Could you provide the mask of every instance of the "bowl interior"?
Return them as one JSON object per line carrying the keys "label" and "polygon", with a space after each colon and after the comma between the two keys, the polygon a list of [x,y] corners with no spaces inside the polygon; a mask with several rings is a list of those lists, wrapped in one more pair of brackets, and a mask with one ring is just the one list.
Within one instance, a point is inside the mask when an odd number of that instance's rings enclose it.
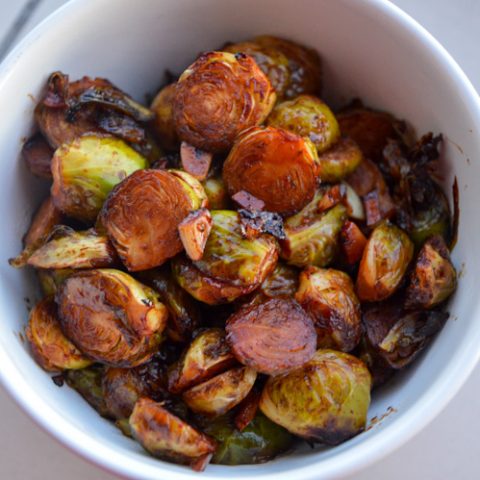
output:
{"label": "bowl interior", "polygon": [[480,256],[475,252],[480,229],[474,210],[478,196],[474,180],[480,178],[479,106],[457,68],[445,58],[426,35],[392,6],[380,1],[318,0],[244,0],[236,2],[180,0],[172,1],[130,0],[78,0],[36,30],[5,64],[0,76],[0,147],[3,169],[0,192],[0,208],[3,230],[0,252],[0,375],[19,401],[41,424],[74,449],[108,468],[139,478],[190,478],[193,474],[187,469],[152,459],[137,445],[100,417],[74,392],[67,388],[58,388],[34,362],[19,334],[26,322],[28,307],[39,298],[32,273],[15,271],[8,266],[7,259],[17,254],[32,213],[48,187],[29,175],[19,157],[22,142],[33,130],[32,114],[35,102],[50,72],[61,69],[74,79],[85,75],[106,77],[141,101],[146,93],[154,93],[163,81],[166,68],[179,74],[201,51],[218,48],[225,42],[243,40],[253,35],[267,33],[287,37],[316,48],[323,57],[325,72],[325,100],[337,106],[354,97],[361,97],[367,105],[382,108],[412,123],[419,134],[429,131],[444,133],[443,159],[445,170],[445,184],[450,188],[455,175],[459,181],[461,213],[459,239],[452,259],[460,271],[459,288],[449,307],[452,316],[443,331],[412,368],[374,396],[369,417],[382,417],[391,406],[391,413],[366,432],[336,448],[316,451],[304,450],[261,466],[226,467],[210,466],[202,478],[241,478],[249,476],[288,478],[296,468],[295,478],[324,478],[347,472],[389,451],[432,418],[459,387],[478,357],[480,329],[474,279],[480,268]]}

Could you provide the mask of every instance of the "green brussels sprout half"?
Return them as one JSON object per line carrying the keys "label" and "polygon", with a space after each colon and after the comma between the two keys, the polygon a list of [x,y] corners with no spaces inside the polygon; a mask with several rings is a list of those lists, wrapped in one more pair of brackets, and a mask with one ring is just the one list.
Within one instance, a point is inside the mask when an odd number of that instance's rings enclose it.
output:
{"label": "green brussels sprout half", "polygon": [[230,201],[228,193],[225,185],[221,177],[212,177],[202,182],[206,196],[207,196],[209,208],[213,210],[222,210],[230,208]]}
{"label": "green brussels sprout half", "polygon": [[110,191],[125,178],[135,171],[147,167],[147,160],[121,140],[116,138],[91,135],[86,135],[61,146],[56,151],[52,160],[52,166],[53,184],[51,190],[54,205],[67,215],[82,221],[89,222],[94,221]]}
{"label": "green brussels sprout half", "polygon": [[340,131],[335,116],[328,106],[320,99],[311,95],[300,95],[293,99],[277,104],[270,115],[267,120],[267,124],[276,127],[291,131],[303,137],[308,137],[314,144],[319,154],[325,151],[334,145],[340,139]]}
{"label": "green brussels sprout half", "polygon": [[283,376],[269,378],[263,390],[259,406],[262,412],[273,421],[287,429],[292,433],[308,440],[333,445],[338,444],[356,435],[365,428],[367,413],[370,402],[371,376],[365,364],[359,359],[348,354],[330,350],[318,350],[312,359],[301,367]]}
{"label": "green brussels sprout half", "polygon": [[278,262],[273,271],[268,275],[259,288],[259,292],[269,298],[292,298],[296,291],[297,291],[299,279],[299,273],[297,269],[281,262]]}

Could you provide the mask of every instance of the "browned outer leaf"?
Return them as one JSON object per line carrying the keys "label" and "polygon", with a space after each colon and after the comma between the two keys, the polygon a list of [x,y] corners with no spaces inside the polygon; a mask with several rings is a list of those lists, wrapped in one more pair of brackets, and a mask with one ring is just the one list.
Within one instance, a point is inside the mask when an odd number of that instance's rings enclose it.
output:
{"label": "browned outer leaf", "polygon": [[31,173],[39,177],[50,179],[52,178],[51,169],[51,161],[53,154],[53,150],[40,133],[27,140],[22,149],[22,156],[27,165],[27,167]]}

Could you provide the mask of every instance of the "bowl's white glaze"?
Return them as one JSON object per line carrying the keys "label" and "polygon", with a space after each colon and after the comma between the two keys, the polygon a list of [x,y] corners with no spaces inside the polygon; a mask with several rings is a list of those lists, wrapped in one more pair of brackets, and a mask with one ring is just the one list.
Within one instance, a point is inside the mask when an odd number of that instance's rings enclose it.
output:
{"label": "bowl's white glaze", "polygon": [[411,121],[419,133],[431,130],[445,134],[446,186],[457,176],[460,189],[461,218],[459,240],[452,259],[461,271],[458,291],[450,305],[451,319],[428,351],[408,371],[374,397],[369,417],[382,416],[390,406],[396,410],[368,431],[338,447],[316,452],[302,451],[264,465],[235,467],[209,466],[202,479],[227,478],[231,480],[254,476],[259,479],[294,480],[333,478],[350,473],[392,451],[426,425],[456,393],[473,368],[480,354],[480,299],[475,292],[475,278],[480,272],[480,257],[477,253],[480,225],[477,213],[478,196],[476,182],[480,180],[480,101],[464,74],[439,44],[415,22],[389,2],[378,0],[244,0],[240,1],[196,0],[75,0],[38,26],[0,66],[0,150],[2,157],[0,208],[3,229],[0,253],[0,375],[6,387],[28,414],[70,448],[111,471],[133,478],[173,480],[200,478],[188,469],[150,458],[141,448],[100,417],[69,388],[59,389],[31,358],[19,335],[28,317],[24,297],[38,298],[31,275],[8,268],[7,259],[20,251],[22,235],[45,187],[29,175],[18,157],[23,138],[31,132],[33,104],[50,72],[59,69],[76,78],[86,74],[107,77],[139,99],[147,92],[153,92],[162,81],[164,68],[179,72],[201,51],[221,46],[227,40],[241,40],[255,34],[268,33],[286,36],[317,48],[323,57],[326,75],[325,99],[337,105],[358,95],[368,104],[383,108]]}

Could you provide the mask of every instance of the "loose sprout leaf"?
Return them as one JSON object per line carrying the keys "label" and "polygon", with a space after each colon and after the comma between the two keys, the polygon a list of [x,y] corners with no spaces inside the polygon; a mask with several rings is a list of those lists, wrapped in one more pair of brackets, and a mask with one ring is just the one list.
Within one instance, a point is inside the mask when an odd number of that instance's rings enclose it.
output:
{"label": "loose sprout leaf", "polygon": [[28,168],[32,174],[41,178],[52,179],[51,168],[51,161],[53,154],[53,150],[41,134],[37,134],[26,141],[22,148],[22,156]]}

